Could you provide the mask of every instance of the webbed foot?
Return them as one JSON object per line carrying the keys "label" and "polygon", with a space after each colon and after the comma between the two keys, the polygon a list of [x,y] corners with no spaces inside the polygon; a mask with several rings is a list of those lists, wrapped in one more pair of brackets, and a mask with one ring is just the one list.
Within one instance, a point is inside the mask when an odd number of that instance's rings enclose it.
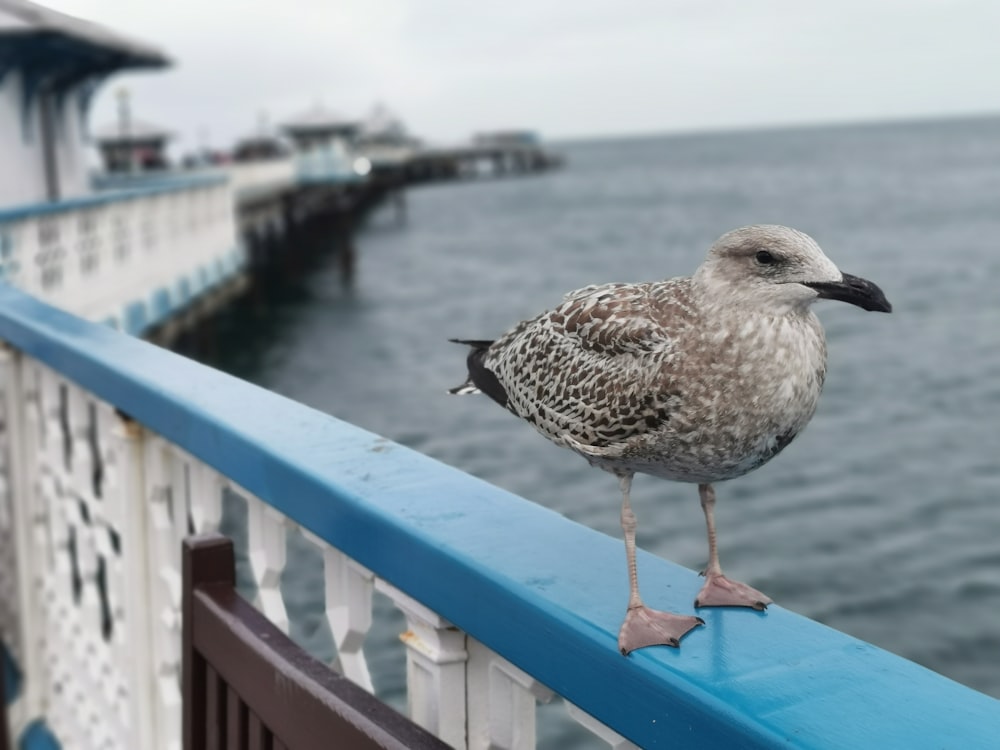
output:
{"label": "webbed foot", "polygon": [[724,606],[747,607],[762,611],[766,609],[767,605],[773,603],[771,599],[759,591],[746,584],[731,580],[720,574],[706,576],[707,580],[696,597],[694,607],[717,607]]}
{"label": "webbed foot", "polygon": [[656,645],[679,647],[681,638],[695,627],[704,624],[704,620],[695,616],[686,616],[655,610],[642,605],[629,608],[624,622],[620,630],[618,642],[620,650],[624,656],[639,648]]}

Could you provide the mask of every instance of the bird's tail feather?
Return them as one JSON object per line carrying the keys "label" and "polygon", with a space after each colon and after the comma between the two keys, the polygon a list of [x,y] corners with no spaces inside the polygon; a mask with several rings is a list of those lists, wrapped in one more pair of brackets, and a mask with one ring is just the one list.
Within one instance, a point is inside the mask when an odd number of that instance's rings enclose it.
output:
{"label": "bird's tail feather", "polygon": [[476,349],[485,349],[494,343],[492,340],[469,340],[453,338],[448,339],[449,342],[463,345],[467,345]]}
{"label": "bird's tail feather", "polygon": [[471,347],[468,358],[469,376],[464,383],[456,387],[449,389],[448,393],[455,395],[462,395],[483,393],[483,380],[485,376],[486,393],[506,406],[506,395],[494,376],[483,369],[481,361],[486,351],[495,341],[488,340],[448,339],[449,341]]}

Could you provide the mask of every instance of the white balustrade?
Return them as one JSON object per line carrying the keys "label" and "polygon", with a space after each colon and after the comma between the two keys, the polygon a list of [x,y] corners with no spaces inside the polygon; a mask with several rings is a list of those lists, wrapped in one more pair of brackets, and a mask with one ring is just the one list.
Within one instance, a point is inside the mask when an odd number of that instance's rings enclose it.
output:
{"label": "white balustrade", "polygon": [[466,676],[466,636],[446,620],[416,600],[385,581],[376,580],[376,589],[387,595],[405,616],[408,628],[401,637],[406,647],[407,706],[410,718],[456,748],[466,748],[467,691]]}
{"label": "white balustrade", "polygon": [[340,671],[351,680],[368,691],[374,693],[370,672],[362,649],[365,638],[372,624],[372,597],[374,589],[374,574],[303,528],[304,535],[322,552],[324,564],[325,598],[325,612],[337,651]]}
{"label": "white balustrade", "polygon": [[469,750],[530,750],[535,747],[536,729],[536,702],[548,703],[552,698],[554,693],[532,677],[470,636],[467,640],[468,662],[468,734]]}
{"label": "white balustrade", "polygon": [[131,332],[129,316],[135,317],[137,304],[145,323],[166,317],[190,298],[238,272],[244,263],[237,243],[232,193],[224,178],[201,176],[190,180],[115,191],[65,203],[0,210],[0,279],[83,317],[114,324]]}
{"label": "white balustrade", "polygon": [[570,717],[598,738],[609,745],[612,750],[640,750],[636,746],[609,727],[601,722],[572,703],[566,702],[566,708]]}
{"label": "white balustrade", "polygon": [[[234,492],[247,502],[245,538],[259,609],[287,632],[288,620],[280,586],[285,569],[288,532],[299,531],[322,553],[326,615],[337,650],[336,668],[369,692],[374,688],[362,645],[372,625],[374,590],[386,595],[405,617],[407,704],[409,716],[459,750],[529,750],[535,746],[537,705],[554,697],[548,688],[408,594],[393,586],[217,471],[36,360],[4,346],[0,356],[0,633],[25,673],[26,693],[11,712],[17,728],[42,715],[67,748],[181,750],[180,640],[181,541],[186,535],[217,530],[223,519],[223,492]],[[571,705],[570,715],[613,748],[632,747],[616,733]]]}
{"label": "white balustrade", "polygon": [[288,632],[289,623],[280,588],[281,575],[286,563],[286,536],[289,523],[283,515],[256,497],[246,494],[248,519],[248,552],[256,586],[255,606],[283,631]]}

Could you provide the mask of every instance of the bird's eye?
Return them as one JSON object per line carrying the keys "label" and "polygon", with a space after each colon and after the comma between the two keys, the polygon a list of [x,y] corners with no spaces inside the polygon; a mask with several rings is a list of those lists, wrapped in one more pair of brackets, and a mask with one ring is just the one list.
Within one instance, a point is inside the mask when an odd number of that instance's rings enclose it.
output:
{"label": "bird's eye", "polygon": [[762,265],[768,265],[776,263],[777,259],[769,251],[758,251],[755,255],[756,262]]}

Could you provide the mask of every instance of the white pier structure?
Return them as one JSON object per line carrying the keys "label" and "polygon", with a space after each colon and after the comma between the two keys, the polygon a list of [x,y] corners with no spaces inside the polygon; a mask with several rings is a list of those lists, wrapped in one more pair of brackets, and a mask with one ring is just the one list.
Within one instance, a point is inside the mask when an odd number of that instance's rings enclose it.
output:
{"label": "white pier structure", "polygon": [[367,173],[367,169],[362,167],[360,175],[356,163],[357,156],[355,145],[361,122],[349,119],[318,105],[282,123],[281,128],[294,145],[297,174],[300,181],[328,183],[337,181],[354,182]]}
{"label": "white pier structure", "polygon": [[86,154],[86,117],[94,92],[109,75],[127,69],[163,67],[169,63],[164,53],[149,45],[131,40],[100,27],[23,0],[4,0],[0,5],[0,165],[0,206],[15,206],[82,196],[91,192]]}
{"label": "white pier structure", "polygon": [[142,334],[199,300],[241,282],[245,257],[237,242],[232,191],[225,176],[158,177],[100,189],[94,189],[88,168],[86,118],[94,92],[112,73],[135,68],[158,68],[169,64],[165,54],[152,46],[126,38],[107,29],[21,0],[0,1],[0,177],[0,279],[86,318],[101,321],[133,334]]}

